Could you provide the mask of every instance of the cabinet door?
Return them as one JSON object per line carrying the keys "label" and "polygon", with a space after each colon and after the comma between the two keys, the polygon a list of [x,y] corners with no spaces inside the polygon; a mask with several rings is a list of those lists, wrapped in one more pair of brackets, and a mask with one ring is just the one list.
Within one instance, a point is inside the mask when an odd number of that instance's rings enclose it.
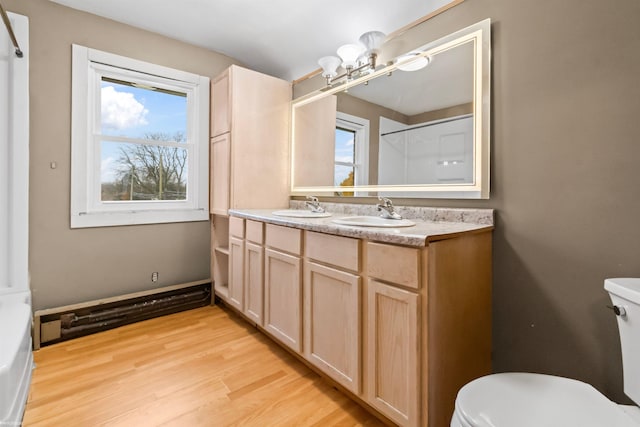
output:
{"label": "cabinet door", "polygon": [[402,426],[417,426],[419,422],[418,404],[420,400],[419,375],[420,347],[418,318],[418,294],[383,284],[374,280],[369,280],[367,294],[367,337],[368,357],[366,398],[369,403],[392,420]]}
{"label": "cabinet door", "polygon": [[265,272],[264,325],[266,330],[283,343],[297,352],[301,352],[302,348],[301,339],[302,332],[301,323],[301,278],[300,257],[289,255],[270,249],[265,249]]}
{"label": "cabinet door", "polygon": [[230,90],[230,72],[227,70],[212,82],[211,99],[211,138],[231,131],[231,126]]}
{"label": "cabinet door", "polygon": [[264,275],[263,277],[264,250],[262,246],[248,242],[245,242],[245,310],[245,314],[259,325],[263,326],[263,291]]}
{"label": "cabinet door", "polygon": [[229,276],[228,297],[228,301],[232,306],[241,311],[243,310],[244,292],[244,241],[235,237],[229,237]]}
{"label": "cabinet door", "polygon": [[360,320],[361,315],[360,292],[360,277],[349,273],[306,261],[304,267],[304,357],[354,394],[360,394],[361,346]]}
{"label": "cabinet door", "polygon": [[224,215],[228,215],[228,210],[230,206],[230,170],[231,138],[229,133],[211,139],[210,156],[210,212],[213,214]]}

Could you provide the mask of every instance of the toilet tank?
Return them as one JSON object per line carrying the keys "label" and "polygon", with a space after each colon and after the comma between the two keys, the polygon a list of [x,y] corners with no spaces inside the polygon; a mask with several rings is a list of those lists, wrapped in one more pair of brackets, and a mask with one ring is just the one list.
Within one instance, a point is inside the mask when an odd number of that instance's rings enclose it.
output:
{"label": "toilet tank", "polygon": [[614,306],[624,309],[625,313],[617,316],[622,353],[623,365],[624,393],[629,397],[638,405],[640,405],[640,278],[614,278],[612,279],[606,279],[604,287],[608,291]]}

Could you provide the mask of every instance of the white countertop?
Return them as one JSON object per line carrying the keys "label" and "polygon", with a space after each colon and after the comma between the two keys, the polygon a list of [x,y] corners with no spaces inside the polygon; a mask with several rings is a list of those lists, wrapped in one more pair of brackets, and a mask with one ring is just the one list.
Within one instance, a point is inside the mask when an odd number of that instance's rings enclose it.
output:
{"label": "white countertop", "polygon": [[342,213],[332,213],[331,217],[317,218],[304,218],[276,216],[272,213],[280,209],[275,209],[237,209],[229,210],[230,215],[251,220],[261,221],[266,223],[307,230],[330,234],[409,246],[422,247],[426,246],[428,242],[450,238],[463,233],[470,232],[488,231],[493,229],[493,224],[482,224],[466,222],[428,221],[412,218],[411,221],[415,222],[415,226],[392,228],[350,226],[335,224],[332,220],[354,215]]}

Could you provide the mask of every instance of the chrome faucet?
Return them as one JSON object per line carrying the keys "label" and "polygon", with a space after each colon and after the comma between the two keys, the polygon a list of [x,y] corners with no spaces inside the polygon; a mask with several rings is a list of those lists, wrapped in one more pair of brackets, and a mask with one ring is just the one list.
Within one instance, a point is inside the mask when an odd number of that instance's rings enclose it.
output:
{"label": "chrome faucet", "polygon": [[307,207],[312,211],[310,212],[319,213],[324,213],[325,209],[321,206],[320,205],[318,198],[314,196],[306,196],[307,201],[305,203],[306,207]]}
{"label": "chrome faucet", "polygon": [[380,215],[381,217],[389,219],[395,219],[399,220],[403,217],[396,212],[395,213],[395,209],[391,200],[385,197],[379,196],[378,198],[382,203],[377,204],[377,210],[381,212]]}

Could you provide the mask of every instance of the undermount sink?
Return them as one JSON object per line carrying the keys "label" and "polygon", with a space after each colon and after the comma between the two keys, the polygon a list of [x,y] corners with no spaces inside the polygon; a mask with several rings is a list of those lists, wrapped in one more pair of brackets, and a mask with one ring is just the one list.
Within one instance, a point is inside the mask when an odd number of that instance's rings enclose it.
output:
{"label": "undermount sink", "polygon": [[280,210],[272,212],[273,215],[278,216],[286,217],[309,218],[318,218],[329,217],[333,214],[326,212],[314,212],[306,210],[288,209],[286,210]]}
{"label": "undermount sink", "polygon": [[407,227],[414,226],[415,223],[406,219],[391,219],[374,216],[351,216],[332,220],[332,222],[337,224],[354,226],[375,227],[387,227],[391,228],[398,227]]}

